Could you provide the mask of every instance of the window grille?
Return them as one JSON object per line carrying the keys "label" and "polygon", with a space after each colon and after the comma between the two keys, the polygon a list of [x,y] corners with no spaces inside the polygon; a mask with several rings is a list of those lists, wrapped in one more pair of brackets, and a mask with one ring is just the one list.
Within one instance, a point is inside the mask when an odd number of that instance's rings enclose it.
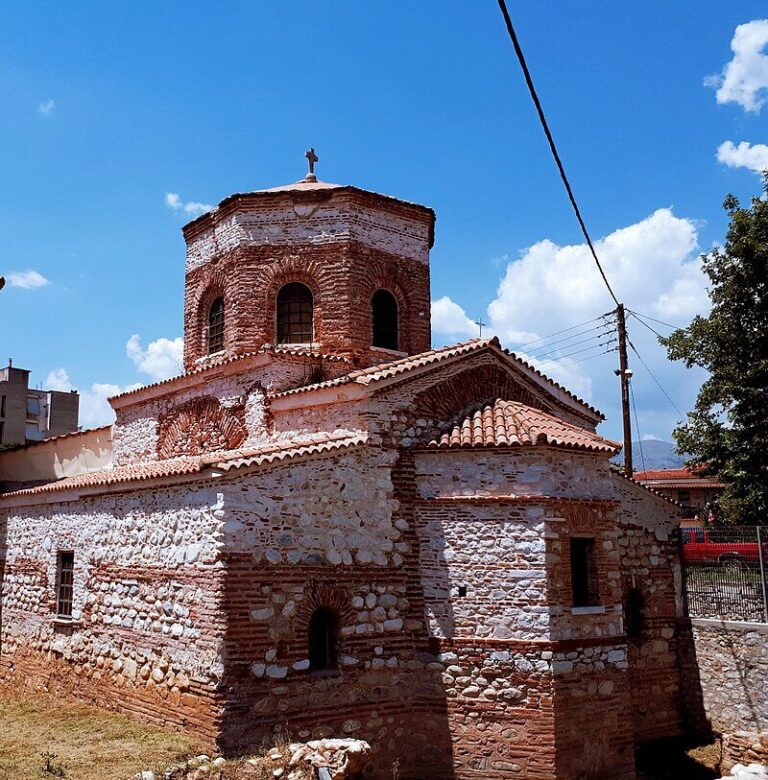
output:
{"label": "window grille", "polygon": [[570,554],[573,607],[599,606],[599,586],[596,557],[595,538],[570,538]]}
{"label": "window grille", "polygon": [[311,617],[309,624],[309,650],[310,670],[316,671],[327,670],[333,670],[337,668],[338,627],[335,612],[322,607],[315,610]]}
{"label": "window grille", "polygon": [[224,350],[224,325],[225,321],[224,312],[224,299],[220,297],[214,300],[209,310],[208,323],[208,354],[213,354]]}
{"label": "window grille", "polygon": [[57,590],[57,615],[61,618],[72,618],[73,591],[74,567],[74,553],[70,551],[62,551],[58,553]]}
{"label": "window grille", "polygon": [[312,293],[306,285],[299,283],[290,283],[281,288],[277,297],[277,344],[298,344],[311,343],[313,339],[313,298]]}

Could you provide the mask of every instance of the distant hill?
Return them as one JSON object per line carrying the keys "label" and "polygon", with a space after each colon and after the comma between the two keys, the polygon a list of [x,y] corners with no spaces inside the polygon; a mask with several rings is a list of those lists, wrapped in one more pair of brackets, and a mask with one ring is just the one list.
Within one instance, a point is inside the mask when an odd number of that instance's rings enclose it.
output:
{"label": "distant hill", "polygon": [[[675,445],[669,442],[655,439],[642,440],[642,459],[639,444],[636,440],[632,445],[633,461],[633,467],[636,471],[679,468],[684,465],[685,458],[675,452]],[[617,463],[623,463],[623,453],[621,453],[613,460]]]}

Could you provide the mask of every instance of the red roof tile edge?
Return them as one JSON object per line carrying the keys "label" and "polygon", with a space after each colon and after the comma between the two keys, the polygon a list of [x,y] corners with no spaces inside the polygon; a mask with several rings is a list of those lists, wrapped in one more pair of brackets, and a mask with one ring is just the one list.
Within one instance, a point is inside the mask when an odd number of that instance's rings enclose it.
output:
{"label": "red roof tile edge", "polygon": [[354,383],[367,385],[373,382],[402,374],[412,369],[425,366],[472,352],[493,347],[512,359],[566,395],[600,419],[606,419],[601,412],[563,386],[553,380],[512,352],[502,347],[497,337],[485,339],[476,339],[428,351],[390,362],[356,370],[337,378],[283,391],[275,394],[276,398]]}
{"label": "red roof tile edge", "polygon": [[214,453],[203,456],[189,456],[118,467],[85,473],[35,487],[19,489],[0,495],[0,501],[8,498],[44,494],[91,487],[107,487],[111,485],[146,481],[154,479],[200,473],[207,469],[217,469],[225,472],[287,460],[308,455],[314,455],[357,446],[368,442],[367,434],[341,434],[328,436],[322,439],[299,442],[289,442],[246,451],[234,451]]}

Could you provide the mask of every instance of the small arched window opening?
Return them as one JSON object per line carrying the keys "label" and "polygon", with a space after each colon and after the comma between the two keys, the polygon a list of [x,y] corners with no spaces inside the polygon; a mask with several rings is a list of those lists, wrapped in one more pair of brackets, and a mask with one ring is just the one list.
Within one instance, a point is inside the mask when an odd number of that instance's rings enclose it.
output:
{"label": "small arched window opening", "polygon": [[627,595],[625,613],[627,638],[638,638],[642,635],[644,619],[644,599],[641,591],[636,588],[631,588]]}
{"label": "small arched window opening", "polygon": [[316,671],[327,670],[335,670],[337,666],[338,623],[336,614],[331,610],[321,606],[313,612],[309,624],[309,652],[310,670]]}
{"label": "small arched window opening", "polygon": [[375,292],[372,299],[372,346],[393,350],[398,350],[399,346],[398,319],[398,306],[395,298],[388,290],[380,289]]}
{"label": "small arched window opening", "polygon": [[224,301],[223,297],[218,297],[213,302],[210,307],[208,314],[207,342],[208,350],[208,354],[213,354],[224,350],[224,330],[225,318]]}
{"label": "small arched window opening", "polygon": [[281,288],[277,297],[277,344],[292,344],[311,343],[313,339],[313,296],[311,291],[306,285],[299,283],[289,283]]}

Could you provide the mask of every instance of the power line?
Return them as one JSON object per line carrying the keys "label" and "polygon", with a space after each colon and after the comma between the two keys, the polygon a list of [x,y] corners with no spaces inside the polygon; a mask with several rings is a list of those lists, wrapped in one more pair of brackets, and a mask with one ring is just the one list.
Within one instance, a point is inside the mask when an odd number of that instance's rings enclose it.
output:
{"label": "power line", "polygon": [[675,330],[680,329],[680,326],[676,326],[671,324],[640,313],[633,311],[631,313],[638,317],[655,322]]}
{"label": "power line", "polygon": [[[517,346],[517,349],[522,349],[543,341],[547,341],[562,334],[585,326],[609,316],[607,313],[599,316],[548,335],[522,344]],[[601,326],[597,325],[596,328]]]}
{"label": "power line", "polygon": [[630,315],[634,317],[638,322],[657,336],[658,338],[663,339],[668,338],[661,334],[654,328],[642,320],[638,315],[631,311],[630,310]]}
{"label": "power line", "polygon": [[570,352],[564,355],[559,355],[553,358],[546,358],[546,360],[551,361],[559,360],[594,349],[609,346],[614,343],[613,337],[603,342],[588,346],[588,347]]}
{"label": "power line", "polygon": [[536,108],[540,121],[569,199],[591,253],[603,280],[614,302],[618,306],[619,302],[609,282],[597,255],[574,195],[558,152],[537,93],[507,8],[505,0],[497,0],[521,67],[532,99]]}
{"label": "power line", "polygon": [[629,383],[630,393],[635,420],[635,427],[642,466],[644,472],[646,469],[642,444],[642,439],[639,427],[639,417],[637,411],[633,386],[631,382]]}
{"label": "power line", "polygon": [[547,345],[543,348],[547,351],[537,354],[531,352],[531,356],[535,356],[539,358],[565,350],[583,344],[603,338],[609,334],[612,331],[604,329],[602,331],[579,341],[572,341],[560,346],[550,349],[551,345]]}
{"label": "power line", "polygon": [[644,360],[632,342],[628,341],[629,345],[640,361],[646,370],[670,403],[680,416],[682,420],[687,416],[682,412],[661,384]]}

